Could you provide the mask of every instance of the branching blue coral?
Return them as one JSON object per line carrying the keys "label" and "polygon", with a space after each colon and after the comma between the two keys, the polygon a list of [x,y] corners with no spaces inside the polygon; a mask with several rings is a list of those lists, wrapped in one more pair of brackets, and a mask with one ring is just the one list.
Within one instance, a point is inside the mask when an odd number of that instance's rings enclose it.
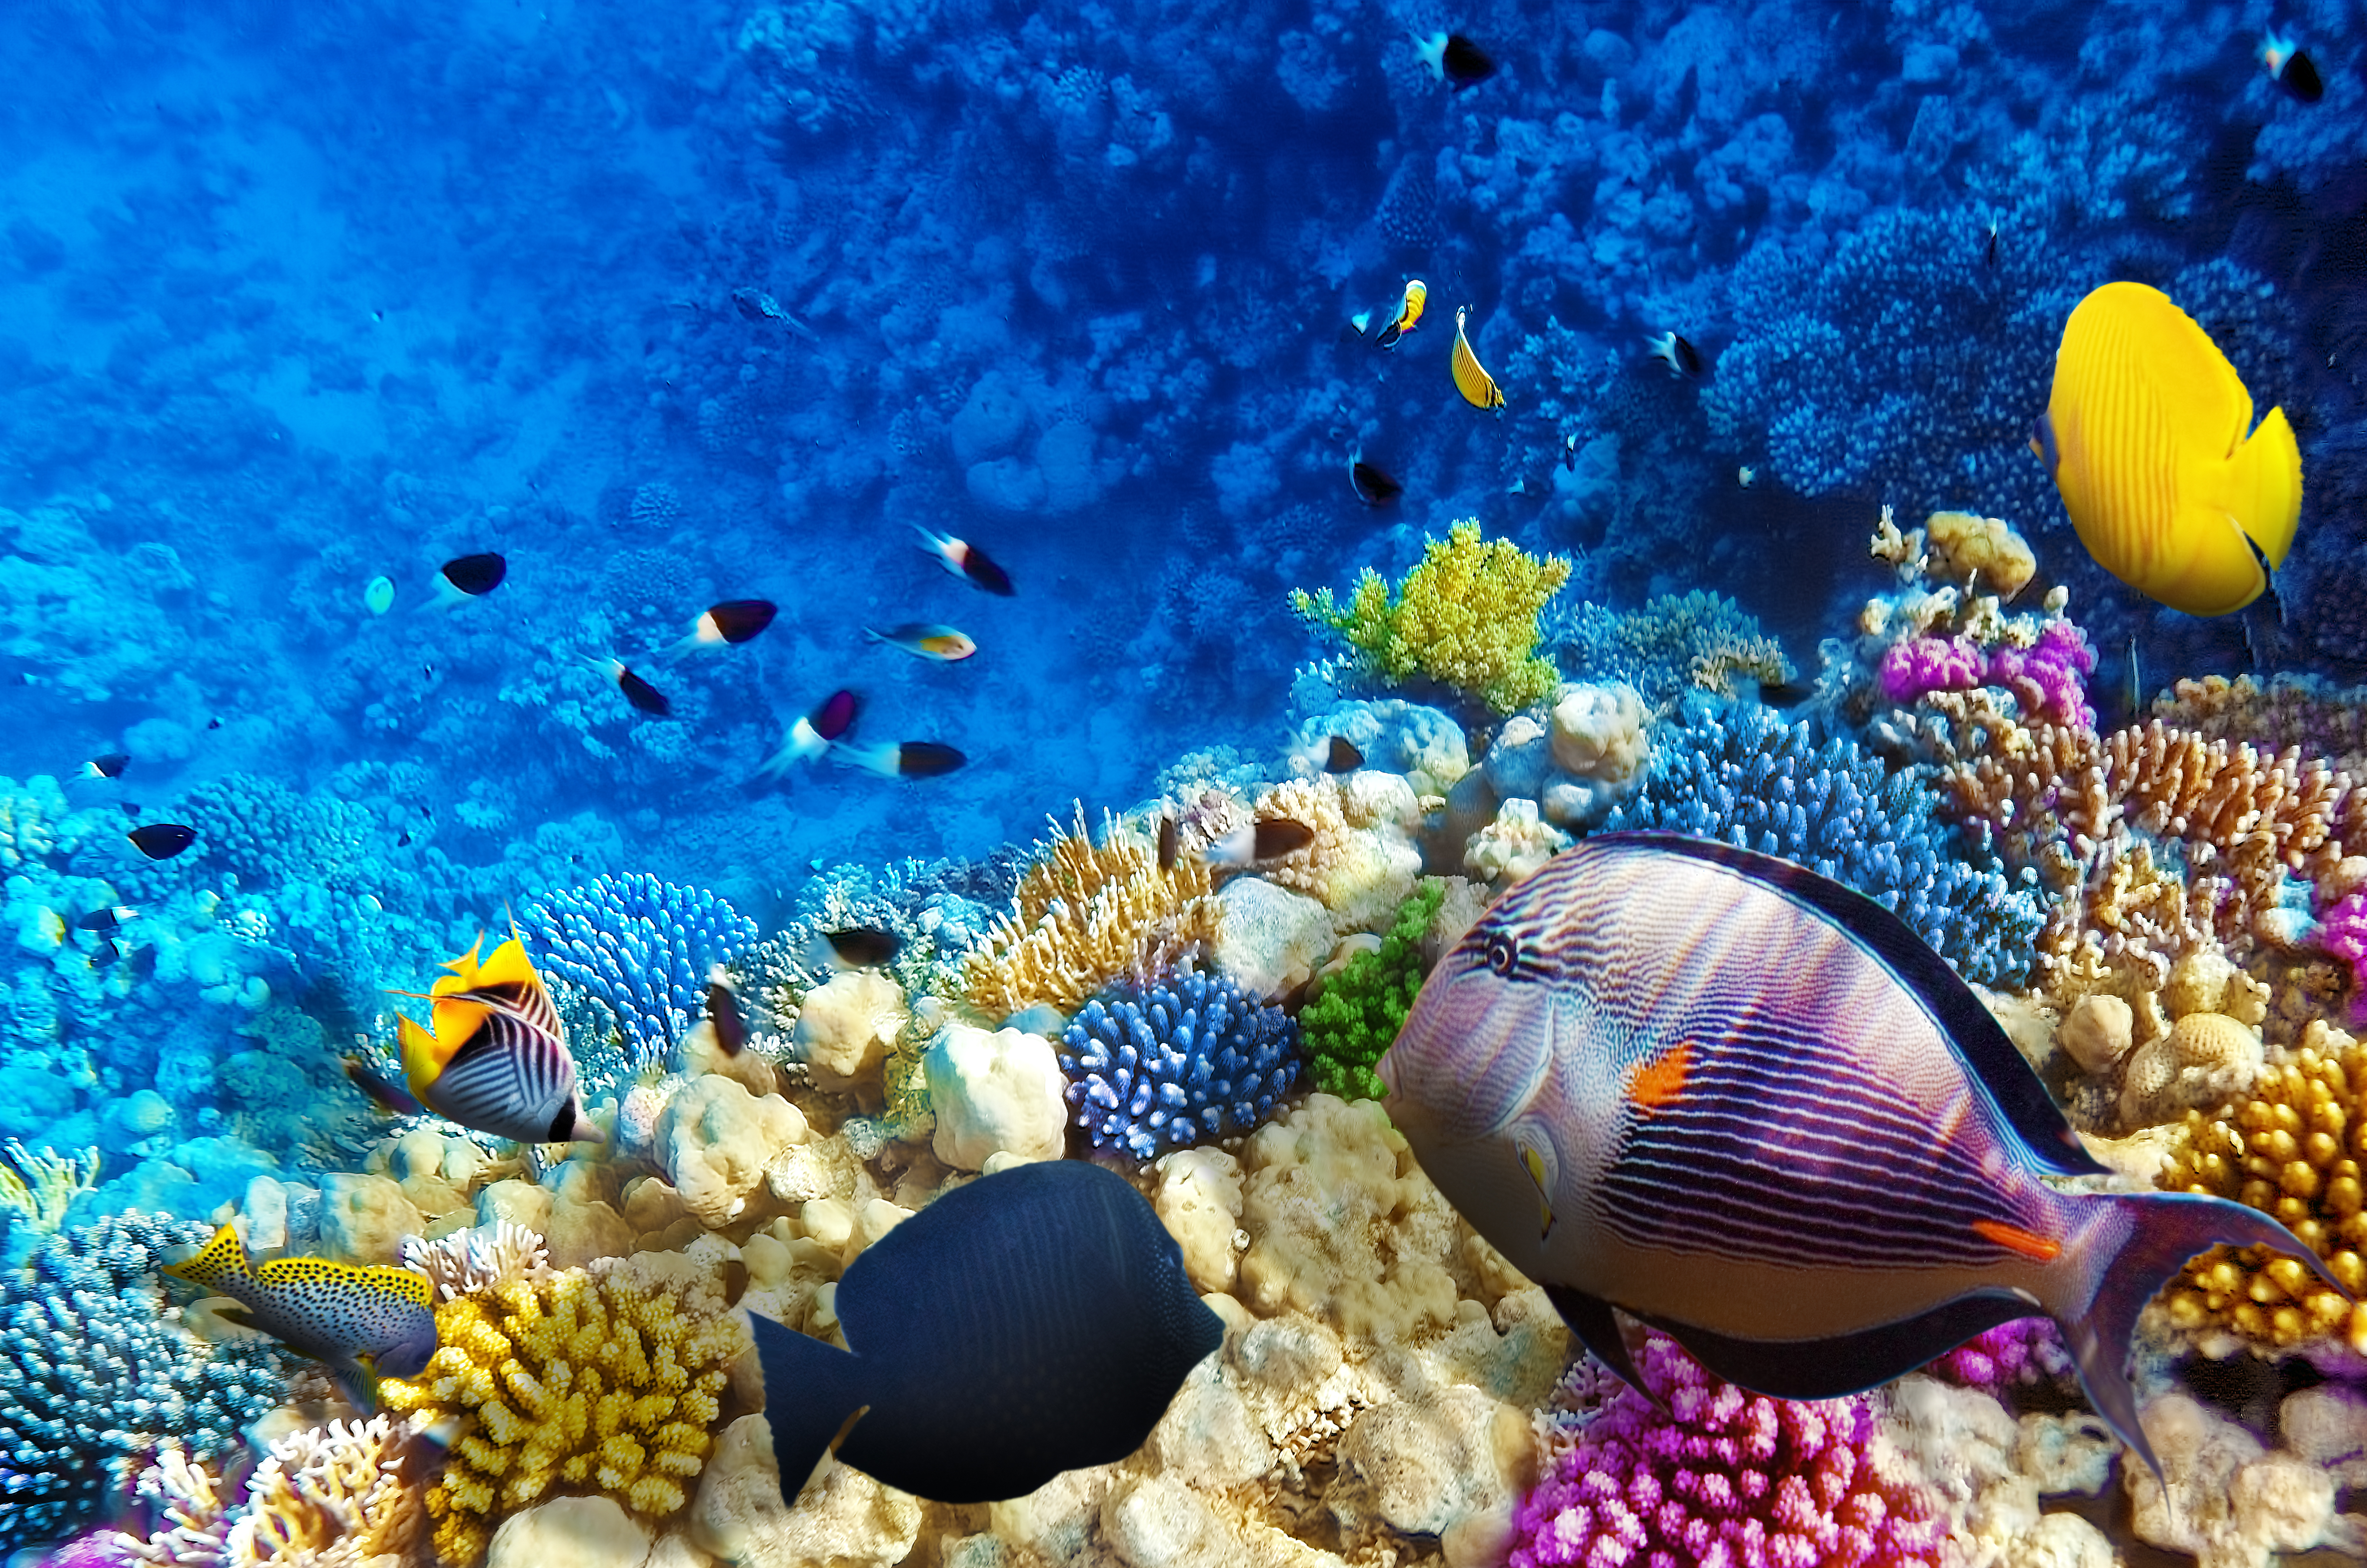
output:
{"label": "branching blue coral", "polygon": [[524,907],[518,917],[532,953],[547,975],[563,982],[605,1008],[621,1034],[627,1059],[637,1062],[661,1056],[702,1013],[708,975],[714,964],[727,964],[757,939],[758,926],[708,890],[670,884],[646,873],[606,875]]}
{"label": "branching blue coral", "polygon": [[1279,1008],[1259,1006],[1229,979],[1193,972],[1164,983],[1088,1002],[1064,1032],[1059,1056],[1077,1121],[1097,1148],[1116,1146],[1145,1161],[1164,1150],[1250,1130],[1267,1115],[1298,1076],[1297,1027]]}
{"label": "branching blue coral", "polygon": [[1658,829],[1693,834],[1787,858],[1865,894],[1898,915],[1966,978],[1982,984],[2018,983],[2028,969],[2044,911],[2042,895],[2029,875],[2018,886],[1994,854],[1935,816],[1938,796],[1914,770],[1893,772],[1847,737],[1818,744],[1807,723],[1786,727],[1762,705],[1689,701],[1656,740],[1654,763],[1643,791],[1614,809],[1605,829]]}
{"label": "branching blue coral", "polygon": [[35,1252],[26,1269],[0,1281],[0,1553],[59,1537],[96,1515],[161,1440],[173,1438],[196,1459],[218,1458],[240,1448],[243,1429],[278,1404],[286,1393],[277,1350],[261,1340],[209,1348],[173,1323],[154,1273],[163,1247],[205,1240],[210,1226],[130,1213],[54,1236]]}

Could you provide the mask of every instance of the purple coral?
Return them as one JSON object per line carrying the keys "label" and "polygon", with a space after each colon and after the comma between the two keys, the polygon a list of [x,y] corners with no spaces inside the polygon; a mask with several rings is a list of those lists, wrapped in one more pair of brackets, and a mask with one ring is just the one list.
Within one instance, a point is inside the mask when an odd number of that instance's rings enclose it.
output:
{"label": "purple coral", "polygon": [[1982,685],[2002,685],[2013,691],[2026,718],[2052,720],[2092,730],[2096,716],[2085,701],[2085,678],[2094,671],[2097,658],[2081,629],[2068,620],[2051,619],[2044,625],[2034,644],[2027,649],[2003,645],[1984,649],[1967,637],[1909,637],[1885,652],[1877,676],[1886,700],[1904,705],[1931,692],[1965,690]]}
{"label": "purple coral", "polygon": [[2351,1009],[2353,1021],[2367,1021],[2367,892],[2352,892],[2326,909],[2321,918],[2318,943],[2327,953],[2350,964],[2354,976],[2354,989]]}
{"label": "purple coral", "polygon": [[1816,1403],[1788,1402],[1750,1394],[1709,1375],[1667,1337],[1652,1334],[1644,1348],[1640,1373],[1663,1393],[1671,1414],[1662,1417],[1638,1392],[1621,1388],[1517,1508],[1511,1568],[1926,1568],[1938,1562],[1945,1529],[1918,1488],[1877,1476],[1867,1456],[1873,1430],[1871,1404],[1862,1396]]}
{"label": "purple coral", "polygon": [[1925,1371],[1950,1382],[1996,1394],[2011,1386],[2060,1379],[2072,1372],[2072,1363],[2059,1330],[2050,1319],[2042,1316],[2016,1319],[1987,1330],[1931,1362]]}

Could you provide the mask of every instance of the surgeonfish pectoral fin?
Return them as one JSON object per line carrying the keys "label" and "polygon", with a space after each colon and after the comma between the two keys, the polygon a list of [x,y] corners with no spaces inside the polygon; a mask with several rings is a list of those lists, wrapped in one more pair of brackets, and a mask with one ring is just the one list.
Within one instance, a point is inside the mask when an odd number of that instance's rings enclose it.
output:
{"label": "surgeonfish pectoral fin", "polygon": [[1662,1416],[1670,1414],[1661,1393],[1646,1382],[1637,1370],[1610,1303],[1567,1286],[1546,1283],[1544,1288],[1562,1317],[1588,1351],[1629,1386],[1648,1399]]}
{"label": "surgeonfish pectoral fin", "polygon": [[748,1314],[766,1391],[765,1416],[770,1427],[785,1502],[793,1504],[818,1462],[839,1438],[847,1418],[866,1403],[860,1392],[862,1368],[857,1357],[755,1313]]}
{"label": "surgeonfish pectoral fin", "polygon": [[2262,1247],[2302,1261],[2348,1300],[2351,1295],[2301,1241],[2275,1219],[2228,1200],[2191,1193],[2148,1193],[2140,1195],[2099,1195],[2080,1202],[2111,1205],[2114,1212],[2087,1226],[2078,1243],[2089,1254],[2080,1260],[2096,1281],[2083,1313],[2075,1301],[2050,1303],[2073,1354],[2080,1383],[2097,1412],[2161,1481],[2164,1472],[2139,1424],[2135,1393],[2125,1371],[2138,1315],[2162,1287],[2194,1257],[2215,1246]]}
{"label": "surgeonfish pectoral fin", "polygon": [[2237,446],[2227,468],[2223,502],[2273,570],[2281,566],[2292,546],[2304,490],[2300,457],[2291,426],[2281,407],[2272,409],[2250,435]]}

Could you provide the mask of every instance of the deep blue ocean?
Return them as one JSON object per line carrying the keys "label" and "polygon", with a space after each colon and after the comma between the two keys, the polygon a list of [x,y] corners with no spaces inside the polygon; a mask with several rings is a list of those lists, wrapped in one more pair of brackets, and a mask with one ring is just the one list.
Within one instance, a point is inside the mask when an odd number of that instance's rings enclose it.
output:
{"label": "deep blue ocean", "polygon": [[[784,931],[926,920],[950,975],[1054,826],[1312,775],[1343,705],[1402,696],[1441,712],[1473,761],[1545,728],[1434,676],[1377,673],[1293,609],[1292,592],[1402,582],[1456,522],[1569,568],[1536,639],[1557,681],[1635,684],[1659,738],[1617,825],[1728,832],[1884,897],[1965,976],[2059,1016],[2092,989],[2146,1002],[2131,982],[2064,980],[2040,931],[2084,873],[1942,783],[1943,756],[1886,676],[1865,606],[1907,579],[1867,547],[1886,507],[1903,530],[1941,511],[2003,520],[2035,558],[2002,614],[2068,615],[2087,653],[2064,722],[2108,737],[2185,679],[2284,680],[2298,706],[2224,713],[2196,733],[2356,770],[2367,750],[2367,24],[2354,0],[2237,3],[1185,0],[6,0],[0,9],[0,1138],[103,1162],[65,1213],[13,1213],[8,1311],[68,1293],[21,1268],[49,1238],[131,1210],[219,1221],[264,1173],[296,1186],[359,1164],[385,1130],[342,1062],[393,1072],[393,1012],[481,931],[556,931],[598,878],[643,878],[612,992],[549,957],[619,1021],[588,1089],[620,1093],[697,1016],[706,964]],[[2034,436],[2071,310],[2114,279],[2173,299],[2301,451],[2299,521],[2259,601],[2201,616],[2130,588],[2083,544]],[[2285,856],[2281,917],[2220,921],[2225,957],[2272,998],[2248,1024],[2272,1073],[2315,1018],[2339,1027],[2360,987],[2336,933],[2367,835],[2362,807]],[[132,1512],[130,1481],[155,1445],[112,1449],[0,1399],[0,1546],[28,1551]],[[1537,786],[1509,760],[1483,801],[1423,799],[1422,872],[1464,875],[1463,835]],[[2166,810],[2124,836],[2197,888],[2256,821],[2210,848]],[[2084,1079],[2058,1051],[2049,1087],[2109,1132],[2120,1069]],[[841,690],[856,714],[834,745],[766,763]],[[742,643],[697,634],[703,611],[752,599],[776,613]],[[106,1475],[51,1511],[10,1515],[60,1464]],[[2273,1389],[2361,1376],[2360,1356],[2300,1374],[2280,1340]],[[1457,390],[1457,334],[1501,392],[1493,409]],[[448,564],[492,554],[499,582],[465,592]],[[896,645],[952,631],[976,649],[952,660]],[[774,973],[819,985],[830,964],[798,946]],[[130,835],[154,824],[193,830],[161,859]],[[1426,302],[1387,347],[1410,278]]]}

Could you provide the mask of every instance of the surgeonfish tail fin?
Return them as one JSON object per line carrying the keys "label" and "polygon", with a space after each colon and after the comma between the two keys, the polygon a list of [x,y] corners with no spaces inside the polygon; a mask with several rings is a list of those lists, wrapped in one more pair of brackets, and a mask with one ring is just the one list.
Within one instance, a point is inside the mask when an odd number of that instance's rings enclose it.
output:
{"label": "surgeonfish tail fin", "polygon": [[2157,1193],[2083,1199],[2104,1207],[2083,1238],[2095,1284],[2086,1309],[2056,1314],[2074,1356],[2081,1383],[2096,1410],[2160,1480],[2164,1472],[2138,1421],[2135,1392],[2125,1369],[2139,1315],[2155,1295],[2195,1257],[2216,1246],[2261,1247],[2299,1258],[2339,1291],[2350,1294],[2308,1248],[2274,1218],[2227,1200],[2198,1194]]}
{"label": "surgeonfish tail fin", "polygon": [[823,1454],[829,1451],[850,1416],[861,1406],[858,1360],[852,1353],[788,1328],[762,1314],[748,1313],[766,1393],[765,1408],[785,1503],[792,1505]]}
{"label": "surgeonfish tail fin", "polygon": [[223,1224],[199,1252],[180,1263],[163,1266],[162,1271],[199,1285],[210,1285],[221,1280],[245,1274],[248,1270],[248,1258],[233,1224]]}
{"label": "surgeonfish tail fin", "polygon": [[2281,407],[2272,409],[2248,438],[2238,443],[2229,458],[2223,503],[2272,570],[2281,566],[2293,543],[2303,493],[2301,461],[2294,434]]}

